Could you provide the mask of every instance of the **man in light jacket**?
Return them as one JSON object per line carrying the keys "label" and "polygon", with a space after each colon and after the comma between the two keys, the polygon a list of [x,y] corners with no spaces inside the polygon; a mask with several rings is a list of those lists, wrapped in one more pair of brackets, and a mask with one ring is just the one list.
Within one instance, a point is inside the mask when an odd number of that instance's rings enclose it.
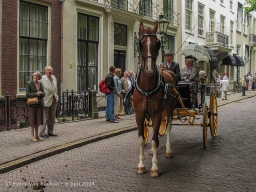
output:
{"label": "man in light jacket", "polygon": [[[57,94],[57,80],[55,76],[51,74],[53,74],[53,68],[50,66],[46,66],[45,69],[45,74],[46,75],[42,76],[41,83],[42,81],[44,89],[45,93],[44,102],[44,107],[43,112],[44,110],[43,124],[43,128],[41,125],[40,132],[40,136],[46,138],[50,136],[58,136],[53,132],[54,130],[55,116],[57,105],[59,98]],[[45,133],[46,129],[46,124],[47,126],[47,134]]]}

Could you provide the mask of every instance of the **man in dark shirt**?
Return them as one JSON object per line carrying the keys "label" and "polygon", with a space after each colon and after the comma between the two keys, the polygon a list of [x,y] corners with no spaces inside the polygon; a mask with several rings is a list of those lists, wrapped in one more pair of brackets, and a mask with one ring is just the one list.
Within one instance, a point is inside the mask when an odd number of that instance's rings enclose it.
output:
{"label": "man in dark shirt", "polygon": [[119,123],[115,118],[113,113],[114,111],[114,96],[115,86],[113,78],[114,77],[115,67],[113,66],[112,65],[109,69],[109,73],[105,78],[106,85],[110,91],[111,92],[106,94],[107,98],[106,113],[106,121],[109,121],[113,123]]}
{"label": "man in dark shirt", "polygon": [[161,65],[165,66],[167,70],[169,70],[175,73],[177,81],[179,81],[181,77],[180,70],[180,68],[179,63],[174,62],[172,61],[174,56],[174,53],[170,50],[166,50],[165,53],[165,58],[166,62],[162,63]]}

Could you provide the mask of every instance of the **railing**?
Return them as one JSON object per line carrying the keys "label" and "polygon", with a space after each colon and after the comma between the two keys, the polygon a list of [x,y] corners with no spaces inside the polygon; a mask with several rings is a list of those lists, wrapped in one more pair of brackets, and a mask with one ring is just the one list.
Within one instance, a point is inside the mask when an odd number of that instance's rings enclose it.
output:
{"label": "railing", "polygon": [[170,8],[166,7],[164,7],[163,10],[164,14],[164,18],[168,20],[170,22],[169,25],[172,26],[178,26],[179,24],[179,17],[178,17],[179,15],[180,14],[174,11]]}
{"label": "railing", "polygon": [[158,7],[159,5],[148,0],[147,1],[129,0],[104,0],[104,5],[105,3],[106,8],[111,9],[111,7],[131,12],[137,14],[147,17],[154,18],[152,19],[157,19],[159,14]]}
{"label": "railing", "polygon": [[206,45],[216,45],[225,47],[229,47],[229,36],[226,35],[222,33],[216,31],[214,32],[206,32]]}
{"label": "railing", "polygon": [[[68,90],[65,92],[63,92],[60,100],[57,106],[56,115],[58,122],[63,122],[70,121],[81,120],[92,117],[91,111],[90,98],[90,90],[82,93],[74,92],[72,89],[70,93]],[[11,96],[7,93],[5,96],[0,98],[0,131],[21,128],[29,126],[29,117],[28,112],[29,108],[27,104],[27,97],[22,98],[18,98],[15,96]]]}
{"label": "railing", "polygon": [[256,35],[252,34],[249,34],[249,40],[250,44],[255,44],[256,42]]}

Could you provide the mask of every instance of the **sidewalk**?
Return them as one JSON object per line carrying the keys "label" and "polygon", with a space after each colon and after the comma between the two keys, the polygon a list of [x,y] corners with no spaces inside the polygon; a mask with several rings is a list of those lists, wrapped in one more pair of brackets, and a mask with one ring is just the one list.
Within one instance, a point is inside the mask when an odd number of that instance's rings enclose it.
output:
{"label": "sidewalk", "polygon": [[[97,141],[137,129],[137,127],[134,115],[123,116],[119,123],[111,123],[105,121],[104,113],[100,113],[100,119],[95,119],[75,122],[55,124],[55,132],[59,137],[51,137],[47,138],[43,141],[35,142],[30,141],[30,128],[25,128],[14,130],[0,132],[0,155],[1,153],[0,162],[0,174],[7,172],[11,170],[50,156],[90,143]],[[241,97],[242,93],[229,93],[228,100],[221,100],[221,98],[217,98],[218,107],[224,105],[244,99],[256,96],[256,91],[246,91],[247,96]],[[209,106],[209,96],[206,96],[206,102]]]}

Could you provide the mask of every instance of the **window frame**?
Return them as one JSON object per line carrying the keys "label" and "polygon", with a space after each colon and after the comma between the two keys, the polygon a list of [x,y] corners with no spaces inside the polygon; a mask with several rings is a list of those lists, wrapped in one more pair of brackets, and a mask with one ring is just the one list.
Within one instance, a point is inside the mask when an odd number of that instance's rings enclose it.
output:
{"label": "window frame", "polygon": [[[33,72],[37,70],[44,74],[44,69],[47,64],[47,52],[48,30],[48,7],[43,5],[27,2],[20,1],[19,14],[19,55],[18,78],[18,88],[19,92],[26,91],[26,84],[28,80],[31,80],[31,76]],[[25,18],[23,14],[28,11]],[[21,10],[26,7],[27,5],[27,10]],[[32,9],[36,8],[36,10]]]}
{"label": "window frame", "polygon": [[[185,19],[186,17],[185,28],[187,30],[191,30],[192,28],[192,24],[193,8],[193,0],[186,0],[185,3]],[[190,19],[187,18],[189,17]]]}
{"label": "window frame", "polygon": [[[198,36],[199,35],[203,36],[204,34],[204,7],[206,6],[200,3],[198,3]],[[200,10],[200,6],[202,9],[203,10]],[[200,28],[199,26],[200,24],[201,26]],[[199,23],[202,22],[201,24]]]}
{"label": "window frame", "polygon": [[[77,15],[77,67],[77,91],[79,92],[83,92],[89,89],[90,87],[90,90],[98,90],[98,85],[97,87],[98,81],[98,58],[99,34],[99,17],[94,16],[78,12]],[[83,20],[86,24],[86,31],[84,36],[79,36],[79,24],[80,20],[79,16],[84,17],[86,17],[86,22],[85,19]],[[96,19],[97,21],[97,33],[94,32],[96,31],[91,31],[92,26],[90,26],[90,19]],[[95,52],[94,56],[95,60],[93,60],[94,62],[89,61],[91,54],[89,53],[93,53]],[[94,52],[93,51],[91,45],[95,45],[95,49]],[[95,34],[94,38],[89,34]],[[90,78],[90,74],[92,74],[92,78]],[[84,56],[83,61],[81,57]],[[84,46],[81,49],[80,46]],[[93,85],[89,85],[92,83],[93,81]],[[85,82],[81,81],[84,79]],[[81,77],[78,76],[81,75]],[[83,37],[81,38],[78,37]]]}

